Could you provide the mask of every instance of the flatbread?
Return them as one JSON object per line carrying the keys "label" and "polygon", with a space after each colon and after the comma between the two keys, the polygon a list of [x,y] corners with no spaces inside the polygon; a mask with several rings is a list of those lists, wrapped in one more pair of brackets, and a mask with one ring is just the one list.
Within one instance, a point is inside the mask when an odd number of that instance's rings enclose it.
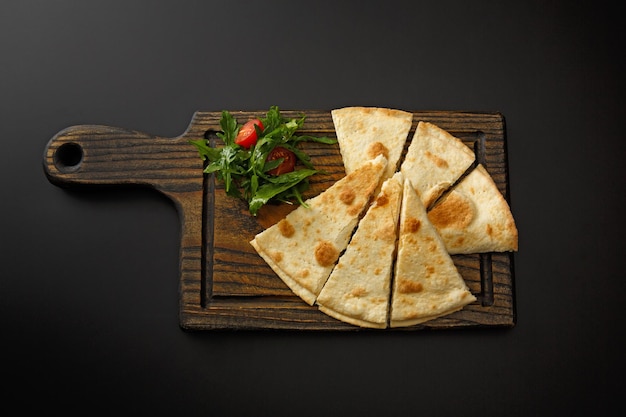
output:
{"label": "flatbread", "polygon": [[373,159],[379,154],[383,154],[388,160],[387,168],[382,180],[388,179],[396,172],[412,123],[413,114],[400,110],[372,107],[345,107],[338,109],[332,110],[331,113],[345,169],[348,174],[358,168],[366,161]]}
{"label": "flatbread", "polygon": [[490,175],[482,165],[479,165],[465,177],[428,212],[429,219],[437,229],[443,240],[449,253],[454,254],[517,251],[518,247],[518,232],[509,206]]}
{"label": "flatbread", "polygon": [[282,220],[260,233],[250,242],[259,254],[285,283],[308,304],[312,305],[337,261],[341,252],[345,249],[362,213],[365,209],[374,191],[378,186],[388,161],[381,155],[344,177],[320,194],[306,201],[306,206],[300,206],[289,214]]}
{"label": "flatbread", "polygon": [[383,183],[381,191],[360,222],[348,246],[336,265],[317,299],[317,305],[321,311],[332,317],[357,326],[372,328],[385,328],[387,324],[390,294],[390,287],[392,267],[395,256],[398,220],[403,188],[402,174],[398,172],[394,176]]}
{"label": "flatbread", "polygon": [[476,299],[467,286],[448,253],[441,238],[429,220],[423,203],[409,180],[405,179],[402,205],[400,217],[398,247],[393,284],[390,315],[390,327],[398,327],[415,325],[459,310]]}
{"label": "flatbread", "polygon": [[437,199],[465,173],[475,160],[474,152],[459,139],[455,137],[445,130],[431,123],[420,121],[408,148],[406,156],[401,166],[401,171],[406,179],[409,179],[418,192],[425,207],[429,208]]}

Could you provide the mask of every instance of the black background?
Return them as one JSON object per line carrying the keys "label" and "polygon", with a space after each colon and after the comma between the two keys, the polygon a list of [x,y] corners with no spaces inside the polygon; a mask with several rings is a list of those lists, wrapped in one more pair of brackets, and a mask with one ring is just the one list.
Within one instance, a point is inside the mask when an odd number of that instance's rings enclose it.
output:
{"label": "black background", "polygon": [[[600,413],[624,408],[623,393],[624,207],[625,34],[618,9],[599,2],[518,1],[360,2],[321,1],[304,3],[288,1],[253,2],[21,1],[0,2],[0,136],[1,140],[0,307],[5,407],[10,403],[22,411],[133,412],[144,415],[311,415],[538,416]],[[520,232],[520,251],[514,256],[518,322],[514,328],[385,333],[213,332],[188,334],[178,326],[178,255],[180,224],[174,204],[154,191],[142,189],[63,190],[48,183],[42,168],[44,146],[56,132],[71,125],[93,123],[129,128],[172,138],[184,132],[195,110],[264,110],[275,104],[284,109],[331,109],[352,104],[413,110],[500,111],[506,117],[512,209]]]}

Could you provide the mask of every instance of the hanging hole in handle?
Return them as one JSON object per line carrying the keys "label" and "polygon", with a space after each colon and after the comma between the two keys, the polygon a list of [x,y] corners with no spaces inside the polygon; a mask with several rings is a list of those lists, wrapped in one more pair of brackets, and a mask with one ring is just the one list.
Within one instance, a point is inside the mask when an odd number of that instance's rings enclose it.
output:
{"label": "hanging hole in handle", "polygon": [[83,159],[83,151],[81,145],[71,142],[60,145],[54,154],[54,164],[60,172],[67,173],[73,172],[79,169]]}

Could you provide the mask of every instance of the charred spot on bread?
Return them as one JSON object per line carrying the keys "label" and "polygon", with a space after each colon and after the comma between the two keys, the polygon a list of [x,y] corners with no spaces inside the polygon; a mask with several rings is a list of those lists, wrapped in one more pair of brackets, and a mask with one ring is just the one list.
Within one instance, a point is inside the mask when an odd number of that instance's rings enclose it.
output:
{"label": "charred spot on bread", "polygon": [[367,294],[367,290],[365,288],[358,286],[351,291],[349,295],[352,297],[362,297]]}
{"label": "charred spot on bread", "polygon": [[451,192],[439,203],[434,206],[428,213],[428,217],[435,227],[440,228],[451,228],[462,229],[468,226],[472,221],[474,217],[474,209],[470,200],[457,192]]}
{"label": "charred spot on bread", "polygon": [[380,171],[379,169],[380,165],[372,163],[369,168],[352,172],[346,176],[347,187],[352,187],[354,193],[361,195],[369,195],[378,185],[378,181],[375,181],[376,177],[379,176]]}
{"label": "charred spot on bread", "polygon": [[271,256],[272,260],[276,263],[280,263],[283,259],[283,253],[279,251],[275,251]]}
{"label": "charred spot on bread", "polygon": [[386,193],[382,192],[376,199],[376,205],[379,207],[383,207],[389,203],[389,198]]}
{"label": "charred spot on bread", "polygon": [[385,145],[380,142],[377,141],[372,143],[368,146],[367,153],[367,157],[370,159],[375,159],[378,155],[382,155],[386,158],[388,159],[389,157],[389,150]]}
{"label": "charred spot on bread", "polygon": [[425,151],[424,154],[427,158],[431,160],[438,168],[443,168],[441,169],[448,168],[448,165],[449,166],[446,160],[434,154],[433,154],[429,151]]}
{"label": "charred spot on bread", "polygon": [[353,216],[357,216],[361,211],[361,207],[357,206],[351,206],[348,211],[348,215]]}
{"label": "charred spot on bread", "polygon": [[354,201],[356,197],[356,194],[354,190],[350,188],[344,188],[341,192],[339,196],[340,201],[345,204],[347,205],[351,205]]}
{"label": "charred spot on bread", "polygon": [[293,236],[295,232],[295,228],[294,227],[288,220],[284,219],[282,219],[278,224],[278,228],[282,236],[289,238]]}
{"label": "charred spot on bread", "polygon": [[316,245],[315,250],[315,256],[316,260],[320,265],[325,267],[333,265],[337,261],[339,254],[339,252],[335,246],[331,242],[325,241],[321,241]]}
{"label": "charred spot on bread", "polygon": [[404,279],[400,279],[398,285],[398,291],[403,294],[416,293],[423,291],[423,286],[421,283],[408,280]]}
{"label": "charred spot on bread", "polygon": [[412,217],[408,217],[404,225],[403,231],[406,233],[415,233],[420,229],[421,223],[418,219]]}

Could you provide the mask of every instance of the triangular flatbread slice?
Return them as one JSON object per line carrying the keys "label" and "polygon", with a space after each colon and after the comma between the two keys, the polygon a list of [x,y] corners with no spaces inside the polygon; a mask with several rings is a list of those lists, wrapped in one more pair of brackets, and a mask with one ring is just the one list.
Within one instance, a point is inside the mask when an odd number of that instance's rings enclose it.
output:
{"label": "triangular flatbread slice", "polygon": [[517,251],[518,247],[518,233],[510,207],[490,175],[482,165],[479,165],[465,177],[428,212],[429,219],[437,229],[443,240],[449,253],[454,254]]}
{"label": "triangular flatbread slice", "polygon": [[382,155],[365,164],[359,169],[344,177],[320,194],[306,201],[306,206],[300,206],[279,222],[260,233],[250,242],[259,254],[285,283],[308,304],[312,305],[327,279],[342,252],[347,245],[360,216],[367,206],[374,191],[378,186],[387,164],[386,160]]}
{"label": "triangular flatbread slice", "polygon": [[406,156],[401,166],[401,171],[406,179],[410,180],[420,196],[424,205],[428,208],[440,197],[442,193],[455,183],[467,170],[475,160],[475,154],[463,142],[446,131],[431,123],[420,121],[408,148]]}
{"label": "triangular flatbread slice", "polygon": [[409,180],[405,180],[399,228],[398,251],[395,267],[390,316],[390,327],[398,327],[415,325],[459,310],[476,299],[467,286],[448,253],[442,240],[429,220],[424,206]]}
{"label": "triangular flatbread slice", "polygon": [[382,179],[388,179],[396,172],[400,158],[412,124],[413,114],[405,111],[392,109],[372,107],[345,107],[338,109],[332,110],[331,113],[345,169],[347,174],[358,168],[366,161],[373,159],[380,154],[384,155],[388,160],[386,171]]}
{"label": "triangular flatbread slice", "polygon": [[390,294],[390,287],[392,267],[395,256],[398,220],[403,188],[402,174],[398,172],[394,176],[383,183],[381,191],[360,222],[348,246],[336,265],[317,299],[317,304],[320,310],[332,317],[357,326],[373,328],[385,328],[387,324]]}

